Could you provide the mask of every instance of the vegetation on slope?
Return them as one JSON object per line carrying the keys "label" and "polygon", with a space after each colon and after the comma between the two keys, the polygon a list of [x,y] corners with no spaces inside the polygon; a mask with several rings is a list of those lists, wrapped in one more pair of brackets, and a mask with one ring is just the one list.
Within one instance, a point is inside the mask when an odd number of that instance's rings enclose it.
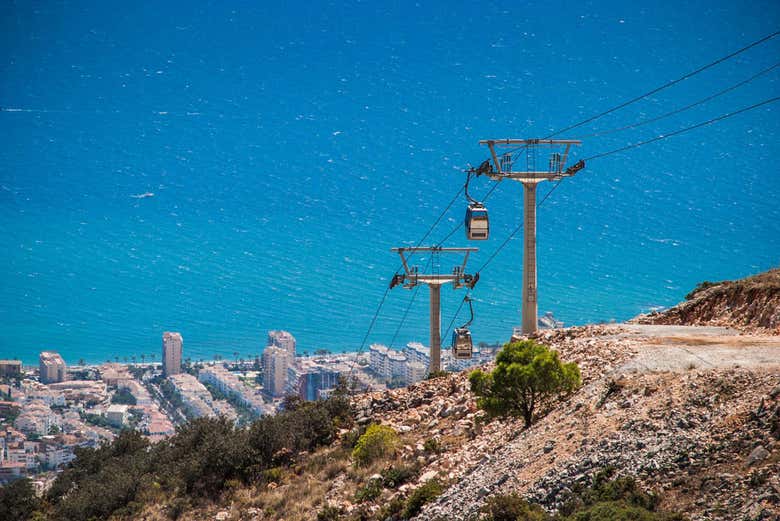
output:
{"label": "vegetation on slope", "polygon": [[[124,431],[112,442],[95,449],[77,449],[77,458],[57,478],[41,504],[29,509],[27,517],[3,517],[3,519],[31,519],[34,510],[37,519],[59,521],[102,520],[112,518],[129,518],[150,504],[166,505],[169,517],[175,519],[182,512],[203,501],[214,500],[226,489],[244,484],[261,482],[276,475],[272,470],[289,466],[299,454],[333,442],[338,429],[351,423],[350,402],[342,393],[328,400],[301,404],[297,409],[260,419],[247,428],[238,428],[226,419],[201,418],[182,426],[175,435],[153,446],[136,431]],[[3,496],[0,508],[16,508]],[[23,496],[16,493],[14,500],[18,503]],[[26,480],[13,487],[23,487]]]}
{"label": "vegetation on slope", "polygon": [[615,469],[607,468],[595,475],[590,486],[578,486],[572,490],[563,506],[556,515],[550,515],[537,505],[530,504],[516,494],[500,495],[490,497],[482,511],[487,515],[485,521],[680,521],[684,519],[680,514],[663,512],[658,512],[659,496],[639,489],[634,479],[630,477],[615,477]]}
{"label": "vegetation on slope", "polygon": [[526,428],[531,426],[536,412],[547,407],[555,398],[573,391],[581,384],[580,372],[576,363],[561,363],[557,352],[544,345],[531,340],[508,343],[497,355],[495,369],[489,373],[478,369],[471,373],[470,380],[472,390],[478,397],[477,405],[493,416],[518,416],[524,419]]}

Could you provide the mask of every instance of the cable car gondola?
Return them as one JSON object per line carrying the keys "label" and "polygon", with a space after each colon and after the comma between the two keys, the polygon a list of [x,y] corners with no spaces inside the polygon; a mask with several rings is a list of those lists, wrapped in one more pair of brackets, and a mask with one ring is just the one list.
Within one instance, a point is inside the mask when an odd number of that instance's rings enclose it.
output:
{"label": "cable car gondola", "polygon": [[464,300],[468,301],[471,317],[467,323],[460,327],[453,330],[452,339],[452,345],[453,357],[456,359],[471,359],[473,352],[473,345],[471,333],[468,327],[472,322],[474,318],[473,309],[470,298],[467,295]]}
{"label": "cable car gondola", "polygon": [[466,235],[469,240],[487,240],[489,236],[489,221],[487,208],[480,203],[476,202],[468,205],[465,218]]}
{"label": "cable car gondola", "polygon": [[489,221],[487,208],[482,203],[475,200],[468,194],[468,186],[472,171],[467,173],[467,180],[465,186],[465,194],[469,202],[464,221],[464,225],[466,232],[467,240],[487,240],[489,237]]}

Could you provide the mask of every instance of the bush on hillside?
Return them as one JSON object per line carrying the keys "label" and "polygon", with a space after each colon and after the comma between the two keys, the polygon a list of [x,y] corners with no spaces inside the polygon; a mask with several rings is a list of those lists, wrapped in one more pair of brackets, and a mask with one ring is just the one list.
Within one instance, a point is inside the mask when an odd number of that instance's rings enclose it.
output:
{"label": "bush on hillside", "polygon": [[612,501],[608,502],[601,502],[578,511],[571,515],[560,520],[563,521],[682,521],[685,519],[679,514],[670,514],[651,511],[645,508],[628,504],[623,501]]}
{"label": "bush on hillside", "polygon": [[4,486],[0,487],[0,519],[7,521],[28,521],[33,515],[34,511],[38,509],[41,504],[35,494],[31,481],[25,478],[14,481]]}
{"label": "bush on hillside", "polygon": [[564,498],[564,503],[560,510],[563,515],[569,515],[580,509],[604,502],[620,502],[654,511],[660,501],[657,495],[645,492],[639,488],[633,477],[615,477],[616,471],[614,467],[607,467],[594,475],[590,486],[585,486],[581,484],[574,484],[571,488],[571,492]]}
{"label": "bush on hillside", "polygon": [[542,508],[537,505],[531,505],[515,493],[504,495],[497,495],[488,498],[485,505],[481,510],[488,515],[486,521],[545,521],[549,518]]}
{"label": "bush on hillside", "polygon": [[443,492],[442,486],[435,478],[426,482],[412,492],[406,502],[402,517],[405,519],[409,519],[417,515],[425,504],[433,500]]}
{"label": "bush on hillside", "polygon": [[686,301],[690,300],[694,298],[701,292],[712,287],[722,284],[722,282],[703,281],[703,282],[698,283],[696,287],[691,291],[684,296]]}
{"label": "bush on hillside", "polygon": [[530,427],[538,410],[548,406],[552,399],[571,392],[581,384],[579,368],[575,363],[563,363],[559,360],[557,351],[531,340],[508,343],[497,355],[495,368],[491,373],[476,369],[469,376],[472,391],[478,396],[477,405],[492,416],[518,416],[524,419],[526,427]]}
{"label": "bush on hillside", "polygon": [[398,434],[391,427],[377,424],[373,424],[368,427],[365,433],[361,436],[352,452],[352,457],[357,466],[366,466],[375,461],[381,458],[392,456],[399,442]]}
{"label": "bush on hillside", "polygon": [[413,465],[402,465],[391,466],[383,470],[381,474],[383,481],[383,485],[388,488],[396,488],[416,477],[418,473],[418,468]]}
{"label": "bush on hillside", "polygon": [[153,446],[136,431],[124,431],[112,442],[95,449],[76,449],[76,458],[57,478],[47,494],[47,501],[57,521],[81,521],[91,519],[130,518],[146,504],[168,498],[170,506],[196,504],[201,501],[216,498],[228,487],[263,479],[265,471],[290,463],[301,451],[309,451],[334,440],[338,427],[351,423],[351,410],[347,397],[338,394],[329,400],[302,404],[297,410],[262,418],[247,428],[238,428],[225,419],[201,418],[180,427],[172,437]]}
{"label": "bush on hillside", "polygon": [[642,491],[632,477],[615,477],[615,469],[607,468],[595,475],[590,486],[576,484],[572,486],[572,491],[564,498],[564,503],[555,516],[550,516],[538,505],[530,504],[516,494],[492,496],[488,498],[482,512],[487,514],[486,521],[683,521],[684,517],[679,514],[656,511],[660,498],[656,495]]}

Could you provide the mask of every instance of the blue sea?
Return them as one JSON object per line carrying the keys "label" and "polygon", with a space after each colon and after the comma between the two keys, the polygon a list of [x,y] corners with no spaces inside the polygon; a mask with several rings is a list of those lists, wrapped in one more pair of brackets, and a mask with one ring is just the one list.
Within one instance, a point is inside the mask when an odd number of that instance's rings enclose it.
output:
{"label": "blue sea", "polygon": [[[480,138],[538,138],[612,107],[727,54],[780,28],[780,5],[777,1],[715,2],[100,2],[19,0],[0,4],[0,356],[34,363],[41,349],[58,350],[69,363],[159,355],[163,330],[181,331],[188,358],[252,357],[261,353],[268,329],[289,329],[301,350],[358,350],[400,259],[389,248],[415,245],[464,183],[464,169],[488,157]],[[560,186],[538,211],[539,312],[551,311],[568,325],[626,319],[659,306],[674,306],[699,281],[742,277],[780,264],[780,104],[771,104],[669,139],[596,160]],[[779,36],[675,86],[558,137],[583,138],[574,160],[668,133],[780,94],[780,68],[687,112],[630,130],[592,137],[594,133],[649,119],[710,95],[775,64],[780,58]],[[522,240],[519,234],[490,262],[474,291],[474,340],[505,341],[519,322]],[[413,292],[398,287],[389,292],[366,343],[428,340],[428,294],[424,287],[416,297],[404,325],[398,329]],[[468,266],[481,266],[521,220],[521,185],[504,181],[490,198],[491,240],[468,244],[460,229],[444,245],[479,247]],[[461,196],[425,243],[436,243],[462,221],[466,202]],[[465,291],[442,291],[443,328],[449,325]],[[470,188],[478,199],[494,185],[481,177]],[[450,271],[455,260],[441,255],[435,269]]]}

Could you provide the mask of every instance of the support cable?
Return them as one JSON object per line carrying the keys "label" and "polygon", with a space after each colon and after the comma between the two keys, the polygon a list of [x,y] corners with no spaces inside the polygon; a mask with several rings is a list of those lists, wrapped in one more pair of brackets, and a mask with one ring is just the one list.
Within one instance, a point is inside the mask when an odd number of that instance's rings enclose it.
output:
{"label": "support cable", "polygon": [[639,147],[677,135],[705,126],[709,125],[734,116],[780,100],[780,96],[770,98],[750,106],[707,120],[703,122],[676,130],[667,134],[661,134],[651,139],[631,144],[606,152],[597,154],[584,159],[585,162],[604,157],[620,152]]}
{"label": "support cable", "polygon": [[560,129],[544,139],[550,138],[588,123],[607,115],[648,97],[696,75],[706,70],[730,59],[752,48],[772,39],[780,34],[780,30],[772,33],[712,62],[709,63],[674,80],[668,82],[647,92],[579,122],[575,124]]}
{"label": "support cable", "polygon": [[680,113],[707,102],[722,95],[732,91],[744,85],[749,83],[763,75],[768,73],[780,66],[780,61],[761,71],[746,79],[716,93],[685,106],[652,118],[629,125],[606,130],[583,136],[577,139],[584,139],[593,137],[597,137],[635,128],[655,122]]}

